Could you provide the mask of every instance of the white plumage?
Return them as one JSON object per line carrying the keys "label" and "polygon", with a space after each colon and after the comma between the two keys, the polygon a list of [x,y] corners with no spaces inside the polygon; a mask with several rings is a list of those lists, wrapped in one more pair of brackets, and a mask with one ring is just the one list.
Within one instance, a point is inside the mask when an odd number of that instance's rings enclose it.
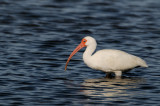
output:
{"label": "white plumage", "polygon": [[83,38],[81,42],[77,47],[71,54],[67,61],[65,69],[67,68],[67,65],[72,56],[82,48],[85,47],[87,47],[83,55],[83,59],[85,63],[88,66],[94,69],[99,70],[100,70],[106,73],[110,73],[114,72],[116,76],[117,77],[121,77],[122,73],[122,72],[129,71],[127,70],[132,69],[139,66],[144,67],[148,67],[145,61],[138,57],[127,53],[123,51],[111,49],[106,49],[98,51],[94,54],[92,53],[95,51],[97,44],[95,39],[89,36],[88,36],[84,38]]}

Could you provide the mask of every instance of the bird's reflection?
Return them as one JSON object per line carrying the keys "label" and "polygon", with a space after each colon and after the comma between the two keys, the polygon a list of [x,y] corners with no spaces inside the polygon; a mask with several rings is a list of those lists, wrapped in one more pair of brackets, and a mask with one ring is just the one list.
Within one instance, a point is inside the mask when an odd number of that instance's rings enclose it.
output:
{"label": "bird's reflection", "polygon": [[103,98],[112,99],[116,97],[126,97],[130,96],[136,92],[133,93],[132,90],[138,88],[136,87],[140,84],[138,83],[142,83],[145,81],[141,78],[130,78],[114,79],[105,78],[101,78],[99,79],[89,79],[85,80],[82,84],[83,85],[85,89],[82,90],[84,91],[81,91],[85,94],[84,95],[92,97],[99,97]]}

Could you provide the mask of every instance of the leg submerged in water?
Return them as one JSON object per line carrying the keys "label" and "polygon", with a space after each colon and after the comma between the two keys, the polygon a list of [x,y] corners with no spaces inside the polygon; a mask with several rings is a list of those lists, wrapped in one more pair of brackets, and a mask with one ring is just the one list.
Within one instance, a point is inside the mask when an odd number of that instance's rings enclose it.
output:
{"label": "leg submerged in water", "polygon": [[107,73],[105,78],[112,78],[112,73]]}
{"label": "leg submerged in water", "polygon": [[122,71],[117,71],[113,72],[115,73],[115,78],[121,78],[122,74]]}

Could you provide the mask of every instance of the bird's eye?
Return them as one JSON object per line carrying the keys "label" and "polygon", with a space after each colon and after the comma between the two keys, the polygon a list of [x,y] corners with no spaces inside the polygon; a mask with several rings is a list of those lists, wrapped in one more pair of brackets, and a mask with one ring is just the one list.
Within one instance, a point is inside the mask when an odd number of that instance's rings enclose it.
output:
{"label": "bird's eye", "polygon": [[86,40],[82,41],[85,42],[86,42]]}

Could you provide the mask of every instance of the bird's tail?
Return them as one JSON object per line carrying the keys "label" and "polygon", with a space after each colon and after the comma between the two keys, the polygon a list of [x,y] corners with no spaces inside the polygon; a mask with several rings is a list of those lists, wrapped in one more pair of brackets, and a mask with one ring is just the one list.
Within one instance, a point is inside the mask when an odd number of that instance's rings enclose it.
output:
{"label": "bird's tail", "polygon": [[142,67],[148,67],[148,66],[144,60],[140,58],[137,58],[137,62],[139,66],[140,65]]}

